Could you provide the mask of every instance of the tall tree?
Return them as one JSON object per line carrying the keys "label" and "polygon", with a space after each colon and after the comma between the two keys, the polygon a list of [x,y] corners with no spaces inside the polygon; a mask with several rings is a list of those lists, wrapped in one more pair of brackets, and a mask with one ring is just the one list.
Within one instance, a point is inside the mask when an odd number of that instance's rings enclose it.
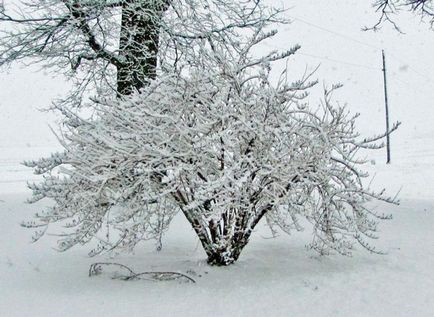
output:
{"label": "tall tree", "polygon": [[117,90],[119,94],[124,95],[130,94],[135,90],[140,90],[148,82],[156,77],[157,57],[159,46],[159,37],[163,13],[169,8],[170,0],[151,1],[133,0],[127,0],[122,3],[121,8],[122,12],[119,50],[119,54],[123,60],[123,64],[117,68]]}
{"label": "tall tree", "polygon": [[[211,34],[230,32],[235,29],[248,27],[274,18],[279,10],[274,10],[261,15],[253,14],[255,6],[259,5],[260,1],[250,1],[238,4],[231,0],[44,0],[32,0],[22,4],[14,11],[14,5],[6,0],[0,11],[0,66],[5,66],[22,59],[28,63],[37,63],[57,73],[62,73],[74,83],[72,90],[57,106],[61,108],[79,107],[86,104],[85,93],[96,93],[100,96],[110,96],[115,93],[119,96],[128,95],[143,88],[149,81],[155,78],[159,61],[163,55],[166,66],[178,63],[177,45],[188,45],[188,41],[198,38],[205,38]],[[226,19],[218,19],[222,12]],[[174,54],[169,58],[168,50]],[[213,16],[212,22],[207,16]]]}

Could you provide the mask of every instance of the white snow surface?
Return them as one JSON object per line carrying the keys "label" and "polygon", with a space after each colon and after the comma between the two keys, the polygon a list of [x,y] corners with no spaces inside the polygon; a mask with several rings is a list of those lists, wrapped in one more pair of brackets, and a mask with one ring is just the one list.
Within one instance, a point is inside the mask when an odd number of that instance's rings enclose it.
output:
{"label": "white snow surface", "polygon": [[[18,226],[22,220],[27,220],[46,203],[29,205],[24,202],[30,195],[25,182],[38,179],[19,162],[42,156],[59,149],[47,125],[54,122],[54,117],[36,110],[48,105],[49,100],[66,89],[66,84],[29,68],[12,68],[8,73],[0,74],[0,127],[0,249],[0,316],[288,316],[434,316],[434,137],[434,90],[432,54],[434,50],[434,32],[416,18],[405,14],[396,19],[406,33],[400,36],[387,25],[379,32],[362,33],[360,27],[376,21],[368,1],[346,0],[320,1],[285,1],[287,7],[295,6],[287,14],[349,37],[338,36],[297,20],[282,31],[279,42],[269,44],[280,47],[297,43],[302,45],[301,53],[330,58],[320,59],[305,55],[297,56],[290,65],[294,70],[294,77],[303,72],[306,65],[314,66],[321,62],[317,77],[330,83],[341,81],[346,85],[335,97],[342,103],[347,102],[350,110],[361,113],[360,128],[366,134],[384,130],[383,94],[380,49],[385,47],[390,75],[389,93],[392,119],[402,121],[402,126],[392,137],[392,165],[385,165],[385,150],[370,153],[371,164],[367,167],[373,177],[372,186],[379,188],[386,187],[391,195],[398,192],[401,204],[397,206],[378,204],[377,210],[393,214],[393,219],[380,224],[380,239],[372,243],[387,255],[374,255],[360,249],[351,257],[334,256],[320,257],[305,248],[311,237],[309,229],[289,236],[283,234],[275,239],[266,239],[271,235],[264,225],[257,230],[236,264],[223,268],[207,266],[205,255],[187,222],[180,216],[176,218],[164,241],[163,251],[157,253],[152,242],[139,247],[134,254],[124,254],[112,259],[105,256],[89,259],[86,246],[61,253],[54,250],[56,237],[47,236],[35,244],[30,244],[32,231]],[[174,271],[187,274],[196,280],[196,284],[174,282],[128,281],[112,280],[109,274],[89,278],[87,274],[90,264],[102,261],[119,262],[137,271]],[[368,66],[375,69],[353,66],[341,62]]]}

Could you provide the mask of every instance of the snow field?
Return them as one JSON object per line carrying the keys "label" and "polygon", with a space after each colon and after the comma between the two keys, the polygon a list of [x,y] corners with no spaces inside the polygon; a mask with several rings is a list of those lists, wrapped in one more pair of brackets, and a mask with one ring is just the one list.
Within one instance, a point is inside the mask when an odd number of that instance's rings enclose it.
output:
{"label": "snow field", "polygon": [[[34,177],[27,169],[18,165],[21,159],[43,154],[47,149],[9,149],[8,157],[1,160],[0,231],[0,316],[86,316],[295,316],[431,316],[434,309],[434,272],[431,267],[434,262],[434,202],[430,194],[432,189],[433,151],[426,139],[413,143],[412,154],[403,146],[401,151],[395,150],[392,165],[384,165],[384,152],[377,152],[376,164],[370,166],[378,172],[373,182],[376,187],[382,185],[396,189],[401,188],[401,206],[377,205],[376,210],[393,214],[394,219],[380,224],[380,239],[371,243],[387,255],[374,255],[360,249],[350,258],[338,256],[320,257],[304,248],[311,238],[309,229],[289,236],[282,235],[276,239],[268,239],[270,232],[261,224],[236,264],[229,267],[209,267],[205,262],[206,257],[188,224],[179,214],[164,241],[163,251],[157,253],[152,242],[145,244],[133,254],[124,254],[112,259],[107,256],[87,258],[88,247],[77,248],[61,254],[54,250],[56,237],[47,236],[35,244],[30,244],[32,231],[20,227],[19,223],[41,208],[43,204],[29,205],[23,202],[29,195],[22,180]],[[105,261],[122,263],[137,271],[176,271],[187,274],[196,280],[196,284],[173,282],[129,281],[112,280],[110,270],[100,276],[89,278],[86,273],[91,263]],[[413,146],[420,143],[420,149]]]}

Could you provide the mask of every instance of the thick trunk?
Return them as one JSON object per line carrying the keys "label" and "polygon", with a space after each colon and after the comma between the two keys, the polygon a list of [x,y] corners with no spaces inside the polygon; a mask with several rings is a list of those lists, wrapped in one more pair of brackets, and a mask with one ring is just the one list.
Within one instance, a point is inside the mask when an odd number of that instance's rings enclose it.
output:
{"label": "thick trunk", "polygon": [[168,6],[169,0],[147,0],[124,0],[122,7],[121,30],[119,48],[122,65],[117,68],[117,91],[119,95],[128,95],[144,87],[148,81],[156,78],[157,56],[159,45],[160,24],[162,16]]}

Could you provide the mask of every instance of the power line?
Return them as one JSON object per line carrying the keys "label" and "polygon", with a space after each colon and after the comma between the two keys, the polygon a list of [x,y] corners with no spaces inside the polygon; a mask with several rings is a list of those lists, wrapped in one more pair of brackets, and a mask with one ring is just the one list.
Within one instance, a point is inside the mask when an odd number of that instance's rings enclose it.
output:
{"label": "power line", "polygon": [[426,94],[426,92],[423,92],[418,88],[399,78],[396,74],[392,73],[390,73],[392,81],[396,81],[399,82],[414,91],[415,93],[420,94]]}
{"label": "power line", "polygon": [[[331,62],[348,66],[363,68],[365,69],[377,71],[381,71],[381,68],[377,68],[370,66],[355,63],[336,59],[327,57],[328,56],[322,56],[308,53],[298,52],[297,51],[297,55],[300,55],[318,59],[325,60]],[[273,45],[266,43],[265,45],[272,48],[281,50],[285,50],[285,48],[274,45]]]}
{"label": "power line", "polygon": [[396,60],[402,62],[400,63],[405,63],[407,68],[414,72],[416,74],[428,81],[431,82],[433,82],[433,80],[427,75],[417,70],[413,67],[409,66],[407,62],[402,59],[397,57],[395,54],[388,52],[389,55]]}
{"label": "power line", "polygon": [[[293,16],[289,18],[291,18],[305,24],[320,30],[334,35],[340,37],[344,39],[367,47],[372,48],[378,51],[382,51],[382,49],[376,46],[359,40],[347,35],[331,30],[298,17]],[[374,71],[381,71],[381,68],[377,68],[361,64],[330,58],[326,56],[322,56],[308,53],[297,52],[297,54],[313,58],[324,60],[335,63],[343,65],[362,68]],[[433,80],[427,75],[410,66],[406,61],[396,56],[395,54],[389,53],[392,58],[402,63],[405,63],[409,70],[413,72],[423,78],[429,82],[433,82]],[[410,88],[417,93],[422,93],[421,91],[408,83],[402,80],[392,73],[392,80],[400,82]],[[283,50],[284,48],[273,45],[267,44],[267,46]]]}
{"label": "power line", "polygon": [[[373,71],[378,72],[382,70],[381,68],[377,68],[365,65],[359,64],[354,63],[340,60],[327,57],[328,56],[322,56],[306,53],[297,52],[298,55],[301,55],[317,59],[325,60],[334,63],[341,64],[347,66],[358,67],[367,69]],[[421,94],[425,94],[422,91],[409,83],[405,81],[400,79],[395,73],[391,73],[391,79],[405,85],[406,86],[411,89],[416,93]],[[266,44],[268,46],[277,49],[283,50],[285,48],[279,47],[274,45]]]}
{"label": "power line", "polygon": [[359,44],[365,46],[381,51],[382,49],[376,46],[356,39],[342,33],[337,32],[326,28],[315,24],[298,17],[292,16],[289,17],[291,18],[305,24],[323,31],[334,35],[345,39]]}
{"label": "power line", "polygon": [[339,60],[327,57],[328,56],[320,56],[312,54],[298,52],[297,54],[314,58],[316,58],[332,62],[349,66],[364,68],[370,70],[379,71],[382,69],[360,64],[358,64],[341,60]]}
{"label": "power line", "polygon": [[[320,30],[334,35],[355,43],[378,50],[378,51],[382,51],[382,48],[359,40],[354,38],[350,36],[324,27],[311,22],[299,17],[293,16],[288,16],[292,19]],[[409,69],[416,74],[428,81],[433,83],[433,80],[426,74],[409,65],[408,65],[407,61],[405,61],[394,54],[389,52],[388,51],[388,55],[399,62],[407,64],[408,69]]]}

